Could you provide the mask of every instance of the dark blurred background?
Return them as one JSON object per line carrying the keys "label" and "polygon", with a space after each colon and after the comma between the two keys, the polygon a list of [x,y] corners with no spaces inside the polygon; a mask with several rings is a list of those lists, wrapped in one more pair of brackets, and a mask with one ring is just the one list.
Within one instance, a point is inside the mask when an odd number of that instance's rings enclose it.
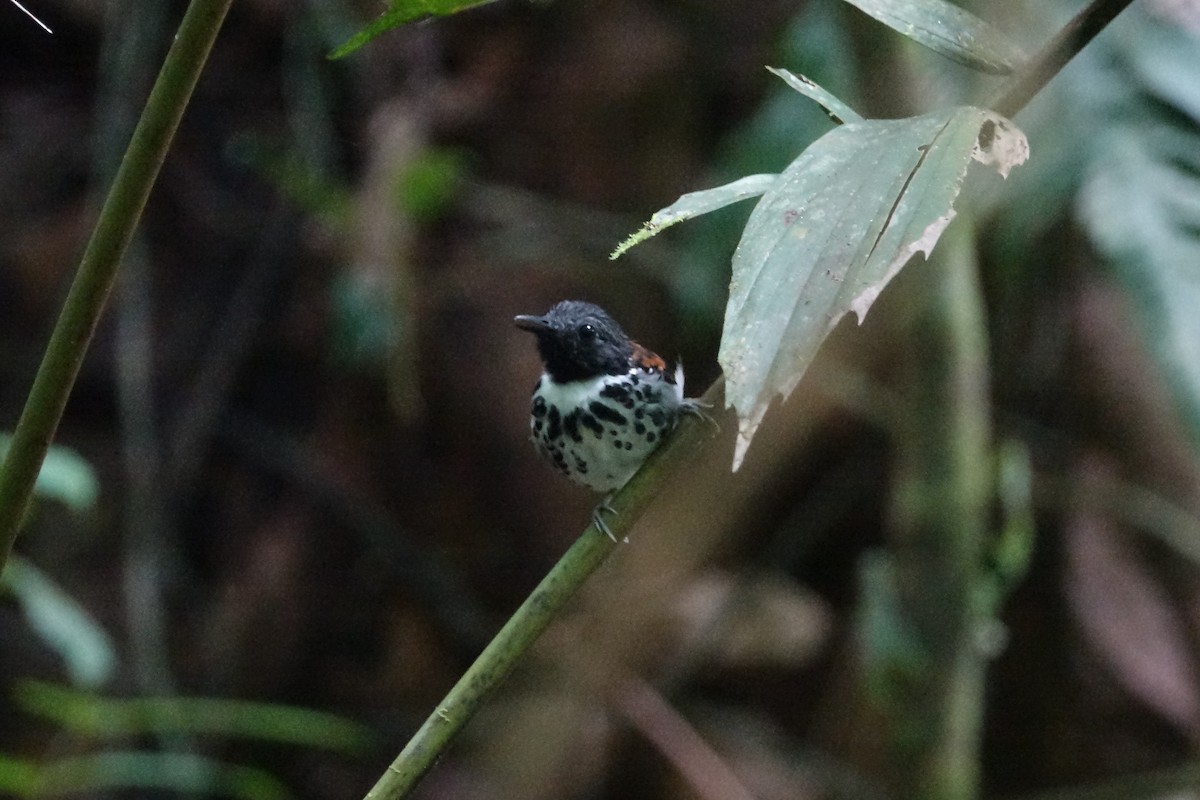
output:
{"label": "dark blurred background", "polygon": [[[0,771],[122,750],[204,756],[231,783],[195,783],[211,795],[271,796],[235,783],[231,764],[262,771],[303,799],[360,797],[471,660],[587,523],[595,498],[543,467],[527,440],[529,394],[540,369],[532,343],[510,320],[568,297],[600,302],[642,343],[685,361],[692,396],[714,381],[730,257],[748,205],[689,222],[609,263],[613,247],[677,195],[755,172],[777,172],[832,123],[762,68],[774,64],[807,74],[870,116],[900,116],[988,98],[1002,83],[947,63],[834,0],[614,0],[498,3],[388,33],[340,62],[325,56],[381,10],[376,3],[235,1],[158,181],[59,432],[60,460],[17,546],[23,577],[0,596]],[[1200,731],[1197,416],[1200,394],[1200,159],[1200,13],[1194,3],[1137,2],[1021,116],[1033,157],[1010,181],[965,202],[977,225],[988,309],[995,437],[1023,443],[1031,454],[1037,531],[1033,564],[1005,605],[987,688],[983,767],[987,794],[1008,794],[1177,764],[1193,756]],[[893,448],[876,409],[898,388],[893,356],[924,280],[917,260],[861,326],[843,323],[794,397],[773,409],[741,472],[729,475],[733,417],[653,510],[422,786],[420,798],[726,798],[710,771],[728,769],[754,798],[887,797],[876,720],[854,664],[860,558],[886,540]],[[27,0],[53,36],[0,0],[0,431],[12,430],[100,202],[185,4],[153,0]],[[352,749],[220,731],[165,733],[138,722],[122,735],[89,733],[31,700],[48,682],[86,698],[193,697],[271,702],[337,714],[370,730],[369,745]],[[1033,53],[1077,6],[1058,2],[973,5]],[[83,780],[85,795],[152,795],[157,761],[126,785]]]}

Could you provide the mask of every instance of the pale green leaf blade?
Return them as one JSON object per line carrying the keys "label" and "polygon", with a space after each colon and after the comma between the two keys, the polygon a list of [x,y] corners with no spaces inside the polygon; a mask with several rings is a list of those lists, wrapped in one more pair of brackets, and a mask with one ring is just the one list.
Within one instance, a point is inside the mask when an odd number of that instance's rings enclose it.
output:
{"label": "pale green leaf blade", "polygon": [[332,59],[339,59],[354,52],[373,39],[386,32],[411,22],[433,16],[444,16],[493,2],[496,0],[394,0],[386,12],[334,50],[328,57]]}
{"label": "pale green leaf blade", "polygon": [[1025,58],[1021,50],[996,28],[961,8],[943,0],[845,0],[870,16],[928,48],[959,63],[990,74],[1003,75],[1011,73]]}
{"label": "pale green leaf blade", "polygon": [[94,794],[134,789],[163,791],[236,800],[287,800],[293,796],[284,784],[264,770],[229,763],[189,753],[129,751],[107,751],[98,753],[58,758],[37,762],[0,756],[0,788],[10,788],[15,794],[42,798],[78,795],[83,792]]}
{"label": "pale green leaf blade", "polygon": [[1200,441],[1200,195],[1200,136],[1193,130],[1172,130],[1164,126],[1151,131],[1140,127],[1119,128],[1107,134],[1101,147],[1104,157],[1095,162],[1079,197],[1080,218],[1099,251],[1113,264],[1139,310],[1148,342],[1195,441]]}
{"label": "pale green leaf blade", "polygon": [[0,586],[11,592],[21,607],[29,625],[62,659],[72,683],[80,686],[95,687],[108,682],[114,673],[117,662],[116,650],[110,636],[88,612],[56,583],[24,558],[14,554],[0,577]]}
{"label": "pale green leaf blade", "polygon": [[657,234],[666,228],[677,223],[765,193],[779,176],[772,174],[759,174],[748,176],[718,187],[684,194],[670,205],[654,213],[649,221],[640,229],[621,243],[610,256],[610,260],[615,260],[634,246]]}
{"label": "pale green leaf blade", "polygon": [[[44,498],[59,501],[75,512],[85,511],[93,506],[99,494],[99,482],[90,464],[74,450],[63,446],[57,445],[50,447],[45,457],[35,485],[35,494]],[[0,433],[0,463],[6,455],[11,437]]]}
{"label": "pale green leaf blade", "polygon": [[13,692],[14,700],[25,712],[43,717],[62,730],[69,730],[92,739],[125,739],[138,736],[213,735],[225,738],[249,738],[360,755],[368,751],[373,741],[372,732],[362,724],[338,715],[307,708],[233,699],[171,696],[164,697],[111,698],[42,682],[20,681]]}
{"label": "pale green leaf blade", "polygon": [[802,75],[797,75],[783,68],[767,67],[768,70],[782,79],[794,90],[818,103],[826,112],[829,117],[839,124],[850,122],[858,122],[863,121],[862,117],[848,105],[810,79]]}
{"label": "pale green leaf blade", "polygon": [[903,120],[878,120],[842,125],[819,139],[789,166],[754,208],[734,256],[729,300],[718,359],[727,378],[726,402],[739,412],[739,433],[733,466],[737,469],[772,397],[790,394],[833,326],[850,310],[861,320],[881,290],[916,252],[929,253],[954,214],[953,206],[971,160],[991,164],[1003,175],[1028,156],[1025,136],[1008,121],[986,110],[964,107]]}

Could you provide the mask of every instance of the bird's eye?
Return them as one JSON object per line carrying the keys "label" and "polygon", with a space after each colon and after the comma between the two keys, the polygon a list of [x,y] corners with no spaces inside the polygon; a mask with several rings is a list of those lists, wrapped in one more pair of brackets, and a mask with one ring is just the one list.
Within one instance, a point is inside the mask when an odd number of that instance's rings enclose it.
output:
{"label": "bird's eye", "polygon": [[584,324],[580,326],[579,331],[580,338],[586,340],[594,339],[596,335],[596,331],[593,325],[589,324]]}

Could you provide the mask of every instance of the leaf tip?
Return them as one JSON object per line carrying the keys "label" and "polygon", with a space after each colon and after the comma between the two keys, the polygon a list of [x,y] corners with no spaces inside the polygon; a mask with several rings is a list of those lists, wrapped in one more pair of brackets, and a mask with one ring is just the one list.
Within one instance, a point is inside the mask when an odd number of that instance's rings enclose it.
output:
{"label": "leaf tip", "polygon": [[652,219],[644,224],[640,229],[629,236],[618,245],[609,256],[609,261],[614,261],[627,252],[635,246],[657,234],[662,226],[656,225]]}
{"label": "leaf tip", "polygon": [[732,465],[731,472],[737,472],[742,464],[749,446],[753,434],[740,429],[737,435],[735,445],[735,450]]}

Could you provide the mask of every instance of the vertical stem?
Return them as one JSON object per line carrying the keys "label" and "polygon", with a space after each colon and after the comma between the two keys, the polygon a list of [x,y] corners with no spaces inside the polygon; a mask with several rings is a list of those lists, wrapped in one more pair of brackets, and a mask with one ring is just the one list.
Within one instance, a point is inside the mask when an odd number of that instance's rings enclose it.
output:
{"label": "vertical stem", "polygon": [[[122,585],[133,672],[143,693],[161,696],[172,694],[174,687],[167,656],[167,616],[162,583],[168,544],[161,462],[153,375],[154,345],[150,257],[143,237],[135,235],[126,251],[124,271],[117,289],[115,379],[120,432],[128,488],[124,508],[124,565]],[[170,9],[160,4],[149,5],[132,0],[116,0],[108,5],[101,55],[95,116],[98,130],[94,171],[97,187],[109,184],[119,165],[123,147],[137,121],[143,92],[130,90],[148,86],[168,28]],[[161,738],[165,749],[186,749],[177,736]]]}
{"label": "vertical stem", "polygon": [[929,267],[928,296],[915,317],[908,359],[909,390],[898,440],[897,482],[892,503],[893,531],[886,572],[892,626],[904,633],[905,647],[880,648],[885,675],[884,708],[890,723],[890,746],[895,759],[899,796],[924,800],[969,800],[978,794],[978,753],[983,701],[984,657],[974,643],[982,617],[983,553],[992,483],[986,335],[982,299],[974,258],[974,236],[968,220],[960,220],[947,231]]}
{"label": "vertical stem", "polygon": [[181,118],[232,0],[192,0],[150,95],[102,209],[42,361],[16,429],[0,475],[0,571],[14,543],[42,463],[58,425],[81,364],[116,277],[119,266]]}

